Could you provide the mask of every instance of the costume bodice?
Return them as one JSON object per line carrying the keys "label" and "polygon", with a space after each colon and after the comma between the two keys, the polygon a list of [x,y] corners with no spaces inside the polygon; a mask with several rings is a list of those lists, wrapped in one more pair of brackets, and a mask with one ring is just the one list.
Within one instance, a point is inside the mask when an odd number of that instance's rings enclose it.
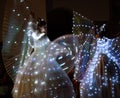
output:
{"label": "costume bodice", "polygon": [[32,35],[33,37],[33,47],[35,51],[45,51],[46,48],[50,42],[49,38],[43,33],[42,33],[38,35]]}

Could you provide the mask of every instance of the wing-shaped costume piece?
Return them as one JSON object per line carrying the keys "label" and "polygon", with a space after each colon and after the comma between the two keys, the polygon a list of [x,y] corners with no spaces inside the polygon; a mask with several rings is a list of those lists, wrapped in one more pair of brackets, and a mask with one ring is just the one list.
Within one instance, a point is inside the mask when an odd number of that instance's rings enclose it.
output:
{"label": "wing-shaped costume piece", "polygon": [[72,30],[73,34],[80,34],[81,32],[87,34],[88,34],[91,29],[92,29],[94,25],[93,21],[92,21],[86,17],[85,17],[79,13],[75,11],[73,11],[73,25]]}
{"label": "wing-shaped costume piece", "polygon": [[83,16],[79,13],[75,11],[73,11],[73,26],[72,30],[73,34],[75,34],[79,35],[79,51],[76,64],[75,65],[75,69],[74,78],[78,80],[79,82],[84,76],[84,74],[87,68],[87,63],[88,65],[89,61],[93,56],[95,52],[96,48],[96,39],[94,35],[95,33],[95,28],[94,28],[95,26],[93,22],[94,21],[92,21],[89,19]]}
{"label": "wing-shaped costume piece", "polygon": [[[27,42],[26,29],[26,24],[27,18],[29,15],[29,8],[30,7],[26,6],[25,2],[21,2],[17,0],[7,0],[6,6],[5,9],[4,17],[3,28],[3,51],[2,49],[3,60],[6,70],[12,79],[14,80],[16,74],[17,68],[18,70],[18,65],[20,65],[20,61],[22,62],[24,61],[25,55],[27,52],[28,47],[29,47]],[[22,61],[21,60],[22,57]]]}
{"label": "wing-shaped costume piece", "polygon": [[[84,67],[85,69],[85,66],[88,62],[90,57],[91,59],[92,57],[95,52],[95,46],[96,44],[95,39],[92,34],[91,31],[90,34],[84,34],[82,33],[77,35],[73,34],[64,35],[60,37],[53,41],[53,43],[51,43],[48,47],[48,53],[52,55],[51,59],[52,58],[53,58],[59,63],[63,70],[65,70],[68,74],[75,66],[75,69],[77,73],[75,73],[75,77],[77,78],[79,77],[76,77],[79,71],[81,74],[81,70],[82,69],[76,67],[80,65],[81,65],[82,62]],[[84,61],[80,61],[79,55],[84,56],[82,55],[86,55],[86,58],[85,58],[81,60],[85,60],[85,64]],[[65,48],[67,50],[61,53],[61,50]],[[56,50],[57,51],[57,55],[53,55],[56,54]],[[77,69],[81,69],[79,70]],[[79,54],[80,53],[82,54]]]}
{"label": "wing-shaped costume piece", "polygon": [[[69,35],[64,35],[60,37],[55,40],[49,45],[47,51],[48,49],[48,54],[51,55],[51,58],[55,59],[62,68],[64,70],[68,73],[75,65],[76,59],[76,55],[78,54],[79,46],[78,44],[79,42],[77,34],[76,36],[71,34],[67,34]],[[62,50],[65,49],[64,51]]]}
{"label": "wing-shaped costume piece", "polygon": [[96,47],[96,39],[93,35],[94,33],[94,31],[92,31],[88,34],[82,34],[84,33],[79,34],[80,38],[79,36],[79,52],[77,56],[77,61],[75,65],[75,69],[74,78],[78,81],[79,81],[83,78],[86,71],[88,67],[89,66],[87,66],[90,61],[93,57],[95,53]]}

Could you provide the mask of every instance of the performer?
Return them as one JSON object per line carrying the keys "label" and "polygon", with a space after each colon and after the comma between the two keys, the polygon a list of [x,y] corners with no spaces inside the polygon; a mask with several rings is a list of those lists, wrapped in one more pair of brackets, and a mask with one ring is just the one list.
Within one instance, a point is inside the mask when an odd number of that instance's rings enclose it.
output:
{"label": "performer", "polygon": [[46,24],[43,19],[40,19],[36,22],[38,23],[33,23],[32,21],[28,22],[28,31],[27,33],[29,38],[29,42],[30,46],[35,50],[25,59],[23,66],[20,67],[17,74],[12,93],[13,94],[13,98],[75,98],[75,94],[73,88],[73,86],[70,80],[65,72],[64,72],[56,61],[50,59],[49,55],[45,55],[47,54],[46,51],[47,46],[50,44],[50,41],[45,32],[46,32],[45,28]]}
{"label": "performer", "polygon": [[[120,53],[120,37],[118,37],[111,39],[104,37],[102,33],[105,26],[104,23],[100,28],[99,32],[96,33],[99,35],[95,36],[94,42],[96,42],[95,51],[92,57],[91,57],[88,55],[87,54],[88,60],[89,61],[85,62],[86,58],[85,52],[86,53],[90,53],[91,49],[87,47],[89,46],[87,45],[92,45],[92,43],[90,42],[85,44],[84,47],[87,46],[86,48],[82,48],[85,50],[80,51],[78,59],[79,61],[77,67],[76,65],[76,69],[80,69],[78,71],[76,70],[77,75],[76,76],[80,83],[80,98],[119,98],[120,96],[119,92],[120,90],[119,86],[120,82],[120,78],[119,77],[120,73],[119,71],[120,59],[119,61],[120,56],[119,51]],[[88,37],[90,37],[89,35]],[[84,70],[85,68],[85,72]],[[94,32],[93,33],[94,35]]]}

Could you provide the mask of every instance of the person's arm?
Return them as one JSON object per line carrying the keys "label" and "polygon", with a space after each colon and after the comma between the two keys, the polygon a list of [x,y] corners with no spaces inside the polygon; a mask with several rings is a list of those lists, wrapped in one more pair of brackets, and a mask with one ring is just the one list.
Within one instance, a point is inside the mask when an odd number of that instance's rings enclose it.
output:
{"label": "person's arm", "polygon": [[28,44],[28,48],[27,52],[28,50],[27,55],[30,55],[34,49],[34,40],[32,36],[32,34],[34,31],[33,26],[33,22],[31,17],[30,19],[27,26],[27,30]]}
{"label": "person's arm", "polygon": [[[37,34],[37,31],[32,33],[32,37],[36,40],[38,40],[45,35],[45,33],[41,33]],[[39,31],[38,30],[38,32],[39,32]]]}

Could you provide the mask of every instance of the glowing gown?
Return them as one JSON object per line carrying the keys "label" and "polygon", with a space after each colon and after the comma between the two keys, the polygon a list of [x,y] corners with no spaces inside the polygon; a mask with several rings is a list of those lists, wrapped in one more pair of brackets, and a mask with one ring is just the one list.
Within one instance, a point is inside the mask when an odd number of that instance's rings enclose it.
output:
{"label": "glowing gown", "polygon": [[79,77],[80,85],[80,93],[81,97],[79,98],[120,98],[120,76],[119,78],[120,72],[120,68],[119,70],[120,64],[120,37],[115,38],[113,39],[109,39],[105,37],[101,38],[97,38],[96,41],[97,43],[95,52],[92,58],[89,58],[88,62],[85,65],[81,65],[82,62],[83,64],[85,57],[84,55],[84,57],[80,59],[79,68],[81,71],[81,75],[82,73],[83,68],[87,66],[87,70],[86,68],[83,78],[84,79],[80,79]]}
{"label": "glowing gown", "polygon": [[[34,51],[29,58],[24,61],[24,63],[23,67],[20,67],[14,84],[13,92],[13,98],[75,98],[75,96],[72,84],[66,73],[62,70],[56,61],[48,55],[46,56],[47,53],[46,50],[47,47],[50,42],[47,36],[44,35],[40,37],[42,38],[36,39],[34,39]],[[64,51],[64,48],[63,49]]]}

